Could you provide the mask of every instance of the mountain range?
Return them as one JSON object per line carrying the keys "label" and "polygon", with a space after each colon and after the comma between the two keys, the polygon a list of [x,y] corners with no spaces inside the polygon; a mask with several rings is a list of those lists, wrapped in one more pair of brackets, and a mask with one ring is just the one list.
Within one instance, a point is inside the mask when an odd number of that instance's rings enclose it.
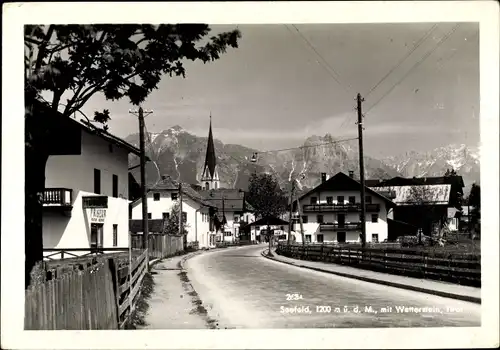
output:
{"label": "mountain range", "polygon": [[[310,136],[298,148],[273,152],[261,153],[257,150],[240,145],[223,143],[219,140],[214,139],[218,171],[222,187],[247,189],[250,177],[253,172],[264,172],[274,174],[284,189],[288,188],[291,178],[301,173],[306,176],[298,181],[300,190],[304,191],[319,184],[322,172],[333,175],[340,171],[344,172],[353,171],[359,175],[358,151],[347,143],[337,142],[330,134],[323,136]],[[365,155],[365,179],[386,179],[398,176],[406,177],[437,176],[443,175],[447,169],[453,169],[463,176],[466,187],[470,187],[473,182],[479,182],[479,150],[462,145],[449,145],[426,152],[411,152],[382,159],[378,159]],[[174,179],[197,185],[204,165],[207,137],[199,137],[188,132],[178,125],[158,133],[148,133],[146,139],[146,154],[151,160],[146,167],[146,181],[150,186],[160,180],[162,175],[169,175]],[[128,142],[139,147],[139,134],[132,134],[124,139]],[[139,162],[138,156],[130,155],[129,162],[130,167],[136,166]],[[140,168],[135,168],[132,172],[135,178],[139,180]],[[251,161],[253,154],[257,154],[256,162]]]}

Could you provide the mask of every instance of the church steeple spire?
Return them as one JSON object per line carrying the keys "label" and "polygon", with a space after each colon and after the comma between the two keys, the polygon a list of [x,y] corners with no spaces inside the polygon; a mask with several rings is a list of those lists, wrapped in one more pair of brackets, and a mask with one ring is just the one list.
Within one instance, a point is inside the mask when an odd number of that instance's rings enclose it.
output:
{"label": "church steeple spire", "polygon": [[201,181],[204,182],[202,185],[206,189],[211,189],[218,188],[218,184],[219,180],[218,175],[216,169],[216,159],[212,128],[212,122],[211,111],[210,116],[209,133],[207,143],[207,147],[205,161]]}

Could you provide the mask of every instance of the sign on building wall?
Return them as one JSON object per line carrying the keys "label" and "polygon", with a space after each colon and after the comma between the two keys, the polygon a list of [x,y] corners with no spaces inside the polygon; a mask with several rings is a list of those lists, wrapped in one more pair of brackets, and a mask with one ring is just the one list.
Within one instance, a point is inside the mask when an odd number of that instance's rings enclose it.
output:
{"label": "sign on building wall", "polygon": [[82,205],[83,209],[96,208],[107,208],[108,206],[108,197],[106,196],[83,196],[82,199]]}
{"label": "sign on building wall", "polygon": [[94,209],[90,209],[90,219],[91,223],[104,223],[106,215],[106,209],[102,209],[92,208]]}

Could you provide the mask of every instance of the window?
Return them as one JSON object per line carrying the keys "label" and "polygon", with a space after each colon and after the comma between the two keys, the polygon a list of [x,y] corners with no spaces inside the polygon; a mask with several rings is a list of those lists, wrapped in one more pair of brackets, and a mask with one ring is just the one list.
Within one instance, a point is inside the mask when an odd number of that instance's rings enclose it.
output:
{"label": "window", "polygon": [[116,198],[118,198],[118,176],[114,174],[113,173],[112,180],[112,196]]}
{"label": "window", "polygon": [[337,196],[337,200],[338,204],[344,204],[344,196]]}
{"label": "window", "polygon": [[306,243],[310,243],[311,241],[311,236],[312,235],[309,234],[305,235],[305,241]]}
{"label": "window", "polygon": [[302,220],[303,224],[304,224],[308,223],[308,216],[307,215],[303,215],[302,218]]}
{"label": "window", "polygon": [[371,217],[371,222],[373,223],[377,223],[378,221],[378,214],[372,214]]}
{"label": "window", "polygon": [[322,215],[317,215],[317,223],[321,223],[320,224],[324,222],[324,216]]}
{"label": "window", "polygon": [[349,204],[355,204],[355,196],[349,196],[348,201],[349,199]]}
{"label": "window", "polygon": [[171,199],[173,200],[177,200],[178,198],[178,193],[174,192],[172,193],[171,194]]}
{"label": "window", "polygon": [[113,224],[113,247],[116,247],[117,246],[118,236],[118,226],[117,224]]}
{"label": "window", "polygon": [[333,204],[333,197],[331,196],[327,196],[326,199],[327,204],[331,204],[329,205]]}
{"label": "window", "polygon": [[372,242],[374,243],[378,243],[378,234],[372,234]]}
{"label": "window", "polygon": [[370,196],[365,196],[365,203],[370,204],[372,203],[372,197]]}
{"label": "window", "polygon": [[152,219],[152,214],[150,213],[147,214],[148,218],[148,219]]}
{"label": "window", "polygon": [[340,243],[345,243],[346,239],[346,232],[338,232],[337,235],[337,242]]}
{"label": "window", "polygon": [[154,201],[159,201],[160,199],[160,193],[154,193],[153,196]]}
{"label": "window", "polygon": [[91,236],[90,247],[93,248],[102,248],[103,246],[103,224],[99,224],[93,223],[91,225]]}
{"label": "window", "polygon": [[239,216],[237,215],[235,215],[233,219],[234,222],[237,223],[239,222]]}
{"label": "window", "polygon": [[163,212],[162,215],[163,220],[165,220],[169,219],[169,215],[171,215],[167,212]]}
{"label": "window", "polygon": [[313,205],[317,204],[317,197],[311,197],[310,200],[310,204]]}
{"label": "window", "polygon": [[187,213],[186,212],[182,212],[182,220],[183,222],[187,222]]}
{"label": "window", "polygon": [[317,237],[317,242],[319,243],[323,243],[324,241],[324,235],[322,234],[318,234]]}
{"label": "window", "polygon": [[94,169],[94,193],[96,194],[100,194],[101,192],[101,171],[98,169]]}
{"label": "window", "polygon": [[210,189],[209,186],[209,182],[205,182],[205,190],[209,190]]}

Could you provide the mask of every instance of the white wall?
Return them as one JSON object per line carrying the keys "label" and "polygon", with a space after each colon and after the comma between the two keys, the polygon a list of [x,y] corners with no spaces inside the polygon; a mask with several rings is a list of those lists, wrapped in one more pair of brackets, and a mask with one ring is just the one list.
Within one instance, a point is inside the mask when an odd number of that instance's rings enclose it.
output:
{"label": "white wall", "polygon": [[[236,233],[238,233],[238,237],[240,234],[240,225],[239,221],[244,220],[242,221],[247,221],[251,223],[255,221],[255,217],[253,213],[247,212],[241,214],[237,212],[237,213],[230,211],[225,211],[225,214],[227,222],[224,228],[223,232],[231,232],[232,236],[223,236],[223,240],[227,242],[231,242],[236,240]],[[239,218],[238,222],[235,222],[235,216],[238,216]]]}
{"label": "white wall", "polygon": [[[208,215],[209,211],[208,207],[204,206],[185,195],[183,195],[183,200],[182,211],[186,213],[187,219],[186,223],[187,225],[186,229],[188,233],[187,238],[187,243],[198,241],[200,248],[208,247],[210,230],[210,222],[205,220],[202,214]],[[178,193],[178,191],[172,190],[163,190],[161,191],[149,191],[148,196],[147,209],[151,216],[152,219],[163,219],[163,213],[170,213],[174,205],[180,201],[178,200],[171,200],[171,193]],[[142,219],[142,200],[139,200],[133,203],[132,208],[132,219]],[[157,201],[154,201],[154,193],[159,193],[161,198]]]}
{"label": "white wall", "polygon": [[[317,221],[317,215],[322,214],[324,223],[337,223],[338,213],[334,212],[313,212],[303,213],[303,207],[310,204],[311,197],[317,197],[317,204],[327,204],[327,196],[333,196],[333,204],[347,204],[350,196],[354,196],[357,203],[361,203],[359,191],[323,191],[320,193],[313,193],[303,198],[300,202],[302,211],[302,215],[308,217],[308,223],[304,224],[304,235],[311,235],[311,242],[317,242],[317,234],[323,234],[324,242],[332,242],[337,241],[337,231],[326,231],[320,232],[320,225]],[[387,214],[386,203],[380,198],[374,195],[367,193],[372,199],[371,203],[380,205],[380,212],[367,212],[365,217],[366,223],[366,242],[372,242],[372,234],[378,234],[378,241],[381,242],[388,237]],[[346,242],[358,242],[360,231],[346,230]],[[360,212],[350,212],[345,214],[345,223],[355,222],[359,222]],[[378,214],[378,222],[373,224],[372,220],[372,214]],[[300,237],[300,223],[295,223],[295,230]],[[338,203],[337,196],[344,196],[344,203]]]}
{"label": "white wall", "polygon": [[[43,234],[44,248],[90,248],[90,212],[82,208],[82,196],[95,195],[94,190],[94,168],[101,169],[101,195],[108,196],[108,206],[103,228],[103,247],[113,247],[113,224],[118,224],[118,247],[128,247],[128,151],[113,145],[111,153],[109,149],[109,143],[94,135],[82,131],[82,155],[72,155],[50,156],[47,163],[45,173],[46,177],[45,188],[67,188],[73,190],[73,207],[70,217],[63,216],[62,213],[44,211],[43,222]],[[119,198],[112,198],[112,174],[118,175],[118,192]]]}

